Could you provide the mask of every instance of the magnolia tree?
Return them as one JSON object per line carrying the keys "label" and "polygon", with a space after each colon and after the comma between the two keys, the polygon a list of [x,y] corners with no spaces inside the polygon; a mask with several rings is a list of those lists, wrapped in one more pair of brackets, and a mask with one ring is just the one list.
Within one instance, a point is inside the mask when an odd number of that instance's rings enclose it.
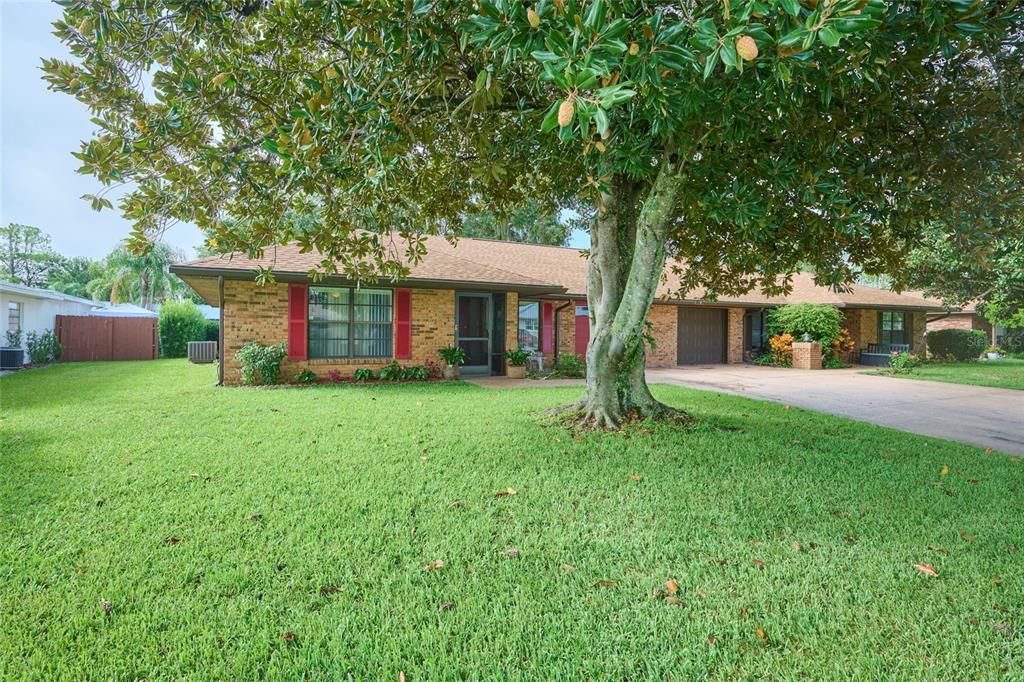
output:
{"label": "magnolia tree", "polygon": [[612,427],[631,414],[666,414],[644,383],[645,321],[668,258],[674,287],[711,296],[760,288],[770,293],[784,291],[797,264],[812,265],[821,283],[842,284],[861,272],[896,272],[925,225],[967,195],[977,216],[1009,211],[1005,189],[1020,170],[1020,96],[1007,84],[1020,77],[1022,10],[1015,2],[972,0],[733,0],[697,2],[522,0],[363,2],[352,0],[124,3],[69,1],[56,33],[72,52],[72,61],[46,60],[43,71],[52,88],[73,95],[91,108],[98,131],[75,155],[107,187],[88,197],[98,209],[111,205],[104,192],[127,183],[119,208],[135,225],[133,244],[141,249],[172,220],[193,221],[219,249],[255,252],[290,239],[324,254],[319,271],[359,278],[402,275],[405,261],[423,256],[422,231],[456,235],[463,220],[485,211],[502,217],[530,200],[549,213],[570,205],[591,214],[588,292],[592,320],[583,419]]}

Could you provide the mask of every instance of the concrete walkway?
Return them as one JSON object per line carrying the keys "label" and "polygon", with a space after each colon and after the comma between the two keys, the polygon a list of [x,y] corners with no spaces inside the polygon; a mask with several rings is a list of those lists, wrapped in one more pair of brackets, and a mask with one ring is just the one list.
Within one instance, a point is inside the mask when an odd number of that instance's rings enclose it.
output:
{"label": "concrete walkway", "polygon": [[811,371],[743,365],[716,365],[647,370],[648,383],[672,384],[716,391],[792,405],[925,435],[962,442],[1009,453],[1024,455],[1024,391],[861,374],[866,368]]}

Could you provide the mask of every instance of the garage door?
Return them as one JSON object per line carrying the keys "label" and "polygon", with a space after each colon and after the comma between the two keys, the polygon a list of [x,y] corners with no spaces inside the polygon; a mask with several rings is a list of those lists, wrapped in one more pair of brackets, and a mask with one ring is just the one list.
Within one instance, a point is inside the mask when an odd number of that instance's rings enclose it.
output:
{"label": "garage door", "polygon": [[677,363],[680,365],[724,363],[726,344],[726,311],[723,309],[679,307],[678,315]]}

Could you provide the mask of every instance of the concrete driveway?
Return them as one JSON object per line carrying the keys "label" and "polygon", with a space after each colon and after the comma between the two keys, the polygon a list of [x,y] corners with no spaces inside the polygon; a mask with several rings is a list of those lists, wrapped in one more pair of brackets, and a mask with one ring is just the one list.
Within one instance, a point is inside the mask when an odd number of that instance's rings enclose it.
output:
{"label": "concrete driveway", "polygon": [[810,371],[745,365],[715,365],[647,370],[648,382],[672,384],[772,401],[842,416],[915,433],[953,440],[1010,453],[1024,455],[1024,391],[925,381],[861,374],[866,368]]}

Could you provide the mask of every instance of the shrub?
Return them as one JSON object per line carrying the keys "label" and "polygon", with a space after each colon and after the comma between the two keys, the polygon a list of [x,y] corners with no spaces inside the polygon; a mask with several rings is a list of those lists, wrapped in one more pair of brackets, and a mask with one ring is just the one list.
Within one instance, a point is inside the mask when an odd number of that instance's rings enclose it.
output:
{"label": "shrub", "polygon": [[1024,353],[1024,329],[1013,330],[1007,331],[1002,340],[1002,345],[1005,351],[1009,354],[1019,354]]}
{"label": "shrub", "polygon": [[769,340],[769,345],[770,351],[769,356],[771,360],[770,364],[783,367],[792,367],[794,337],[788,333],[783,333],[772,336]]}
{"label": "shrub", "polygon": [[206,327],[205,336],[205,341],[219,341],[220,324],[220,320],[205,320]]}
{"label": "shrub", "polygon": [[844,368],[847,366],[845,362],[835,357],[825,357],[822,361],[822,368],[827,369],[839,369]]}
{"label": "shrub", "polygon": [[405,380],[416,381],[426,380],[430,378],[430,371],[425,365],[413,365],[405,368]]}
{"label": "shrub", "polygon": [[932,356],[938,360],[972,361],[978,359],[988,344],[985,333],[979,330],[949,329],[944,329],[927,333],[926,338],[928,349]]}
{"label": "shrub", "polygon": [[440,365],[436,362],[428,359],[425,362],[424,366],[427,370],[428,374],[428,378],[440,378],[442,374]]}
{"label": "shrub", "polygon": [[564,377],[573,378],[580,378],[585,376],[586,372],[586,367],[584,359],[579,355],[568,353],[564,354],[560,354],[554,365],[554,374]]}
{"label": "shrub", "polygon": [[280,372],[282,362],[286,355],[286,346],[284,342],[269,345],[265,345],[250,341],[238,350],[236,357],[242,367],[242,380],[244,384],[249,385],[260,384],[271,385],[276,383]]}
{"label": "shrub", "polygon": [[525,366],[529,360],[531,352],[522,348],[518,348],[514,350],[507,350],[505,353],[505,358],[510,366]]}
{"label": "shrub", "polygon": [[890,354],[890,360],[889,373],[896,374],[908,374],[918,367],[922,364],[922,358],[918,355],[905,351],[901,352]]}
{"label": "shrub", "polygon": [[192,341],[202,341],[206,339],[207,329],[206,320],[193,302],[188,300],[180,302],[171,302],[161,305],[159,321],[159,331],[161,355],[168,358],[183,357],[187,356],[187,344]]}
{"label": "shrub", "polygon": [[767,315],[765,330],[769,336],[788,334],[799,341],[806,332],[814,340],[820,342],[824,348],[830,348],[841,336],[842,331],[841,324],[843,317],[841,312],[833,306],[820,304],[800,303],[801,304],[786,305],[773,309]]}
{"label": "shrub", "polygon": [[362,383],[376,378],[376,374],[373,369],[365,368],[357,368],[353,374],[353,380]]}
{"label": "shrub", "polygon": [[314,384],[318,382],[318,375],[314,372],[307,368],[305,368],[294,375],[294,379],[297,383]]}
{"label": "shrub", "polygon": [[12,330],[8,330],[5,334],[6,338],[6,347],[15,348],[20,348],[22,340],[22,331],[20,327]]}
{"label": "shrub", "polygon": [[31,364],[44,364],[59,360],[62,354],[62,348],[55,335],[50,329],[41,334],[31,331],[26,335],[26,349],[28,353]]}
{"label": "shrub", "polygon": [[331,369],[328,373],[328,381],[331,383],[339,383],[343,380],[343,376],[340,370],[336,369]]}
{"label": "shrub", "polygon": [[465,352],[461,347],[457,346],[448,346],[438,350],[440,356],[448,366],[458,366],[465,363]]}

